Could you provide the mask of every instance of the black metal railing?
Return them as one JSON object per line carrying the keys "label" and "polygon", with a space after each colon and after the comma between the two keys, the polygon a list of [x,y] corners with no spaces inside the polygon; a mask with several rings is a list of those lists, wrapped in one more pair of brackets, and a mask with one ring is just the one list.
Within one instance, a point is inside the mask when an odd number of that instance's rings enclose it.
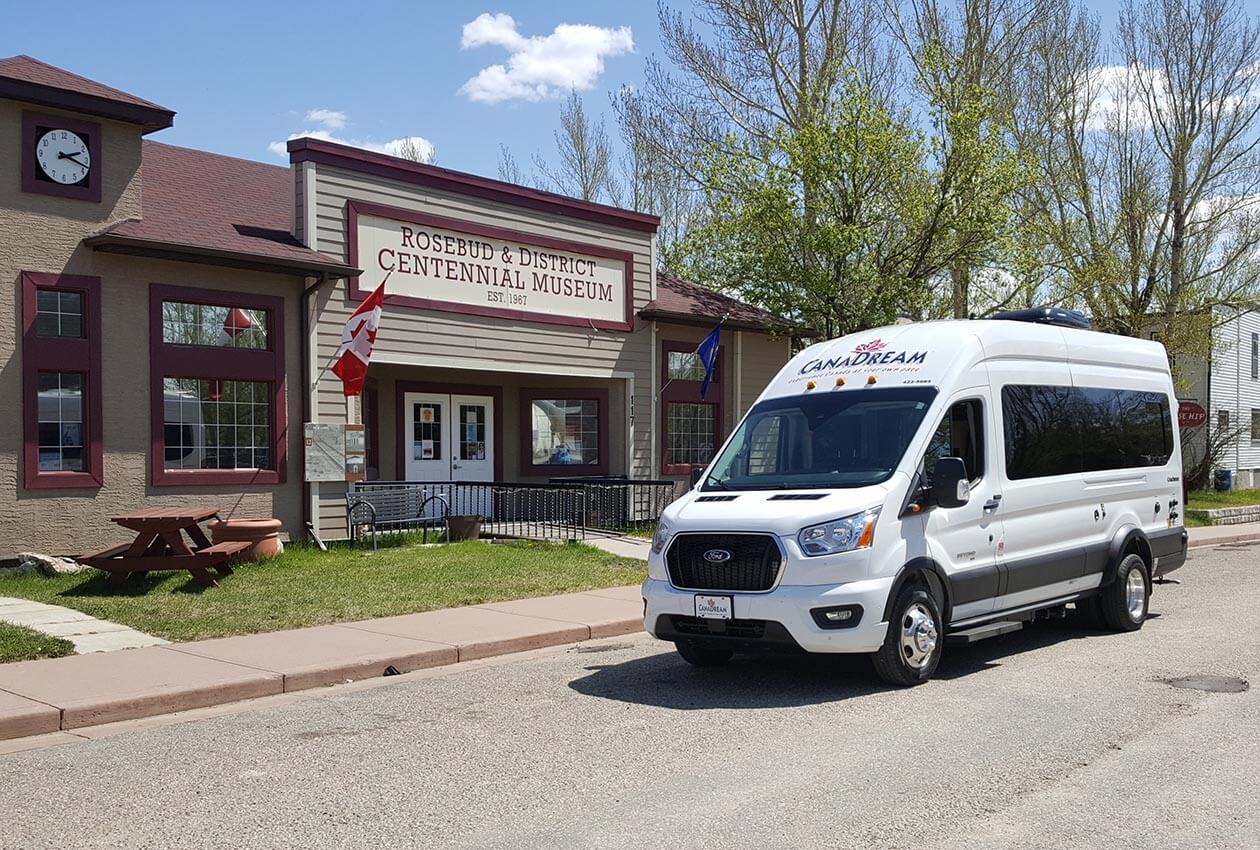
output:
{"label": "black metal railing", "polygon": [[484,536],[556,540],[584,540],[590,531],[620,531],[650,527],[679,492],[679,483],[669,480],[606,479],[591,480],[567,479],[546,483],[373,481],[352,483],[346,497],[348,530],[352,541],[367,532],[374,534],[434,528],[445,525],[445,516],[481,516]]}

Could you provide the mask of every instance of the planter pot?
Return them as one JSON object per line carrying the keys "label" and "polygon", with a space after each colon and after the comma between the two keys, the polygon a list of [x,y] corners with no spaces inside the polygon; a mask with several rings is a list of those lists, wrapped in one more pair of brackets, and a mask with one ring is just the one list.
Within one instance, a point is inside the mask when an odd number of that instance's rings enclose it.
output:
{"label": "planter pot", "polygon": [[240,541],[249,542],[252,546],[239,557],[243,560],[256,560],[273,557],[283,552],[283,544],[279,537],[281,522],[277,519],[232,519],[223,521],[212,522],[209,526],[213,543],[232,541]]}
{"label": "planter pot", "polygon": [[458,541],[479,540],[483,518],[479,515],[459,515],[457,516],[448,516],[447,521],[450,541]]}

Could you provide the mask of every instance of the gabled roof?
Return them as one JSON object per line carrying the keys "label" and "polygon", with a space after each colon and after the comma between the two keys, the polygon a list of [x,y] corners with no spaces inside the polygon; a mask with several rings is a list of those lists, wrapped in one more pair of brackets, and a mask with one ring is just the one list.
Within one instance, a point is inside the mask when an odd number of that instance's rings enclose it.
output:
{"label": "gabled roof", "polygon": [[292,176],[288,168],[199,151],[146,140],[142,144],[143,218],[126,220],[109,226],[83,241],[98,250],[185,259],[202,258],[235,266],[290,273],[345,275],[358,272],[340,259],[308,249],[290,234],[293,197]]}
{"label": "gabled roof", "polygon": [[725,319],[725,326],[757,330],[764,330],[782,327],[784,323],[768,312],[712,290],[667,273],[657,272],[657,297],[640,311],[639,316],[646,319],[657,319],[692,324],[714,324]]}
{"label": "gabled roof", "polygon": [[0,59],[0,96],[50,107],[70,110],[140,125],[145,133],[169,127],[173,124],[174,112],[154,103],[43,62],[25,54]]}

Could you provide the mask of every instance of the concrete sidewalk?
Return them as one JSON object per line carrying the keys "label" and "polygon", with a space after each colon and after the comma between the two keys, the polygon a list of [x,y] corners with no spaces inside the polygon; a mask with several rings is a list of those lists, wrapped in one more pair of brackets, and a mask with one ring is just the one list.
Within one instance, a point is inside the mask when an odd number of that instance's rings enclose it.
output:
{"label": "concrete sidewalk", "polygon": [[1189,544],[1190,548],[1260,540],[1260,522],[1191,528],[1187,529],[1189,536]]}
{"label": "concrete sidewalk", "polygon": [[642,601],[638,585],[488,604],[342,624],[0,665],[0,740],[140,718],[455,663],[548,646],[631,633],[642,629]]}

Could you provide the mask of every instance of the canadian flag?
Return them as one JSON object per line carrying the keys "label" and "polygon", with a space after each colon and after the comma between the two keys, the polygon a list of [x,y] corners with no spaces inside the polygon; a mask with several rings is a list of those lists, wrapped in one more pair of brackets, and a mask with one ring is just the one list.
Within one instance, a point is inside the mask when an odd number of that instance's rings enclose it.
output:
{"label": "canadian flag", "polygon": [[346,323],[332,370],[343,382],[343,394],[348,397],[360,395],[367,372],[370,358],[382,314],[385,284],[383,283],[355,310]]}

